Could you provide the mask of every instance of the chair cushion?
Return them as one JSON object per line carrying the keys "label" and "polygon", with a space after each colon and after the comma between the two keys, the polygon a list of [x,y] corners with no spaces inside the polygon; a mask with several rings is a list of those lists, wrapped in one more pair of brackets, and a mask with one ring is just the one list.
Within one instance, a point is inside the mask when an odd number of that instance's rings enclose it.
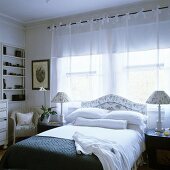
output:
{"label": "chair cushion", "polygon": [[36,134],[36,128],[33,124],[31,125],[23,125],[25,126],[21,125],[22,126],[18,125],[16,127],[16,137],[31,136]]}
{"label": "chair cushion", "polygon": [[16,114],[17,118],[17,125],[21,125],[19,126],[26,125],[31,125],[34,123],[32,122],[33,116],[33,112],[27,113],[21,113],[17,112]]}

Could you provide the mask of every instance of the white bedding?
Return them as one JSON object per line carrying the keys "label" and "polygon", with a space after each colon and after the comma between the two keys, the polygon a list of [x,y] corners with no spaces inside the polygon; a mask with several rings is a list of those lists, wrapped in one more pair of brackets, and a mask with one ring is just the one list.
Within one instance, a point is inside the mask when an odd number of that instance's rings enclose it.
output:
{"label": "white bedding", "polygon": [[78,154],[82,153],[86,155],[90,155],[93,154],[97,156],[101,163],[103,167],[103,170],[131,170],[130,164],[127,155],[124,151],[124,150],[120,145],[115,142],[104,140],[90,136],[86,136],[79,133],[80,132],[75,132],[75,135],[74,133],[73,138],[75,142],[76,150]]}
{"label": "white bedding", "polygon": [[42,133],[38,134],[38,136],[43,136],[56,137],[60,138],[69,139],[73,140],[73,136],[75,132],[78,132],[87,136],[91,136],[104,140],[109,140],[115,142],[116,142],[123,147],[125,152],[127,155],[131,167],[132,167],[144,149],[144,140],[143,135],[142,135],[138,132],[134,130],[128,129],[118,130],[103,128],[97,127],[77,126],[70,125],[66,125],[61,127],[60,127],[49,130]]}

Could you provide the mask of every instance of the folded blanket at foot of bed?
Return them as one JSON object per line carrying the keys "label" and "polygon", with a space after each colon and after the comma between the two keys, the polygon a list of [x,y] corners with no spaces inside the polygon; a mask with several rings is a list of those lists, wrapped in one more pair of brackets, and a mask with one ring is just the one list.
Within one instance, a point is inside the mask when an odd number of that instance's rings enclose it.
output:
{"label": "folded blanket at foot of bed", "polygon": [[25,169],[44,170],[42,169],[49,170],[66,170],[70,169],[77,170],[103,170],[102,165],[99,160],[95,155],[78,155],[76,152],[75,144],[73,140],[64,139],[51,137],[35,136],[32,137],[17,143],[8,148],[0,163],[0,169]]}
{"label": "folded blanket at foot of bed", "polygon": [[78,154],[80,154],[82,153],[86,155],[91,155],[93,154],[97,156],[102,164],[104,170],[131,170],[131,169],[128,158],[124,150],[120,145],[115,142],[110,141],[97,138],[90,136],[86,136],[78,132],[75,132],[73,136],[73,139],[75,142],[76,149]]}

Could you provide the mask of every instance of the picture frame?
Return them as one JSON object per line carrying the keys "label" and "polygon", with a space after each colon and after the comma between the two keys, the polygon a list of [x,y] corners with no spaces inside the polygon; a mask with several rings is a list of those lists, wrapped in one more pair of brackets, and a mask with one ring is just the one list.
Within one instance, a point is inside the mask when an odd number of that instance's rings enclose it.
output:
{"label": "picture frame", "polygon": [[50,90],[50,60],[46,59],[48,60],[32,60],[32,90],[38,90],[41,88],[39,87],[43,87],[47,90]]}

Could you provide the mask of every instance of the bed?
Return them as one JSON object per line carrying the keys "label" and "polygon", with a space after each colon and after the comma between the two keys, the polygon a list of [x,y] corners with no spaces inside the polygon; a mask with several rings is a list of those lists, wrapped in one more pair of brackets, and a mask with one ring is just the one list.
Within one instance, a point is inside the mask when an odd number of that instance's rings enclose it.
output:
{"label": "bed", "polygon": [[[114,141],[114,142],[122,147],[127,155],[129,162],[130,168],[133,168],[136,162],[140,157],[144,149],[144,138],[143,131],[138,130],[133,124],[129,124],[129,128],[122,128],[124,129],[116,128],[116,129],[108,127],[108,128],[99,126],[95,126],[93,121],[100,122],[99,120],[106,120],[115,119],[115,115],[117,116],[114,111],[123,111],[120,113],[126,114],[126,111],[131,111],[140,114],[142,116],[146,114],[146,106],[142,104],[132,102],[122,97],[110,94],[99,98],[95,100],[86,102],[82,102],[82,109],[88,109],[97,108],[102,110],[100,114],[99,113],[95,114],[83,114],[80,112],[82,114],[70,114],[75,115],[70,118],[74,119],[77,115],[76,121],[66,125],[61,127],[52,129],[39,134],[17,143],[8,148],[7,152],[6,152],[1,161],[0,166],[1,169],[31,169],[66,170],[72,169],[77,170],[103,170],[103,165],[98,157],[94,154],[90,155],[82,154],[78,154],[75,140],[73,140],[73,136],[75,133],[79,133],[99,139],[110,141]],[[87,117],[85,116],[93,115],[98,118],[94,120],[94,117]],[[130,116],[126,116],[127,121],[131,121]],[[81,116],[84,118],[80,121],[77,121]],[[86,123],[91,124],[92,126],[86,125]],[[89,121],[83,121],[87,118]],[[108,126],[108,122],[104,124]],[[82,121],[84,124],[79,124]],[[107,112],[106,115],[103,111]]]}

